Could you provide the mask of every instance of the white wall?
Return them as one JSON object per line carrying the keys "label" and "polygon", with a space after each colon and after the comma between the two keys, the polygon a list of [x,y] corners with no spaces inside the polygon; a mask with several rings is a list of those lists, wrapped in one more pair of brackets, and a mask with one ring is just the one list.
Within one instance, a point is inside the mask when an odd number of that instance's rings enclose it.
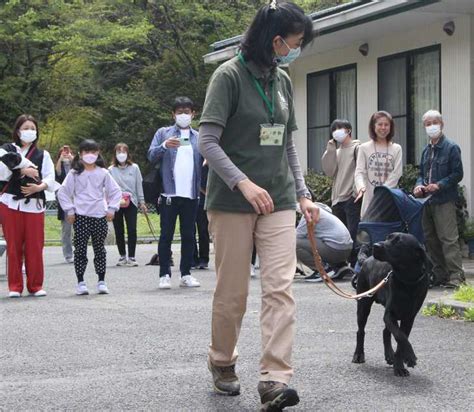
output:
{"label": "white wall", "polygon": [[[295,91],[295,107],[299,130],[295,133],[297,146],[303,168],[307,168],[307,147],[306,78],[307,74],[348,64],[357,64],[357,139],[367,140],[368,121],[372,113],[377,110],[377,58],[441,43],[441,100],[446,134],[461,146],[464,169],[464,178],[461,184],[466,185],[469,208],[474,215],[472,196],[474,192],[473,168],[471,164],[474,159],[474,145],[471,138],[471,132],[474,128],[474,16],[465,15],[453,19],[457,28],[453,36],[447,36],[442,29],[443,21],[413,30],[366,40],[369,44],[369,54],[364,58],[358,51],[361,42],[354,43],[346,47],[300,58],[289,68]],[[314,47],[317,48],[317,39]],[[318,41],[324,41],[323,37]]]}

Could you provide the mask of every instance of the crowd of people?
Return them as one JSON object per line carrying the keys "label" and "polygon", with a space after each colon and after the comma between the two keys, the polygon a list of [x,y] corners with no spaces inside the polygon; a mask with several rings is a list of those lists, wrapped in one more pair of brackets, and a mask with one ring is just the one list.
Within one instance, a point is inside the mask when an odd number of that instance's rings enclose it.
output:
{"label": "crowd of people", "polygon": [[[324,262],[332,269],[334,278],[341,278],[357,260],[357,227],[372,199],[376,186],[397,187],[402,173],[402,147],[393,141],[396,131],[392,116],[386,111],[375,112],[369,120],[368,139],[364,144],[353,138],[353,127],[346,119],[337,119],[332,123],[327,148],[322,157],[322,169],[332,180],[331,207],[314,202],[304,180],[294,141],[296,126],[291,79],[278,65],[291,63],[312,39],[312,21],[293,3],[271,1],[260,9],[245,35],[238,55],[220,66],[211,77],[197,131],[191,125],[197,110],[188,97],[177,97],[172,106],[173,125],[157,129],[147,153],[148,160],[159,168],[163,187],[156,206],[160,214],[159,261],[159,289],[171,289],[171,246],[178,216],[181,239],[179,270],[181,287],[197,288],[201,284],[191,273],[192,267],[207,268],[209,264],[209,236],[214,240],[216,282],[212,307],[211,340],[208,356],[208,366],[216,393],[227,395],[239,395],[240,383],[235,368],[238,356],[237,345],[249,289],[250,268],[258,253],[262,292],[261,324],[262,352],[258,390],[263,405],[269,408],[291,406],[298,402],[298,392],[288,386],[293,373],[291,358],[295,328],[295,304],[291,289],[298,259],[313,268],[306,222],[314,221],[317,246]],[[132,160],[127,143],[115,145],[110,166],[106,165],[98,143],[90,139],[82,141],[76,150],[63,145],[54,164],[49,153],[39,148],[40,133],[37,120],[29,115],[20,115],[13,126],[13,142],[1,147],[0,179],[3,183],[0,199],[0,216],[7,245],[9,297],[20,297],[23,292],[23,263],[26,276],[26,290],[35,297],[45,296],[43,263],[45,191],[55,191],[59,202],[58,217],[62,223],[62,244],[65,261],[74,264],[77,295],[87,295],[89,291],[84,277],[88,262],[87,245],[92,240],[98,294],[107,294],[105,241],[109,222],[113,222],[119,255],[118,266],[136,267],[137,219],[138,211],[146,212],[140,167]],[[422,218],[427,250],[434,263],[435,285],[455,286],[464,281],[455,212],[457,184],[464,177],[459,146],[445,136],[440,112],[431,109],[421,119],[429,139],[421,157],[419,178],[413,192],[416,197],[431,196]],[[297,207],[303,216],[295,229],[295,211]],[[318,280],[316,272],[306,280]]]}

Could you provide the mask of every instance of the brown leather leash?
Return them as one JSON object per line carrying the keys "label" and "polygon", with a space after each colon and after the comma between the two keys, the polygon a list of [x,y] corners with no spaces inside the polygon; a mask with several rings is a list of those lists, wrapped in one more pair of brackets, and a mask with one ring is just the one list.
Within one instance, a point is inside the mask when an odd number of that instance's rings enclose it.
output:
{"label": "brown leather leash", "polygon": [[392,272],[391,270],[388,275],[374,287],[362,293],[354,295],[348,293],[339,288],[333,281],[326,272],[322,263],[322,260],[319,254],[317,249],[316,244],[314,233],[314,227],[315,225],[313,221],[307,223],[308,237],[310,242],[315,265],[316,268],[327,287],[333,292],[337,295],[343,298],[349,299],[353,299],[358,300],[367,297],[371,297],[380,289],[385,286]]}
{"label": "brown leather leash", "polygon": [[149,228],[151,233],[155,240],[158,240],[158,238],[156,237],[154,229],[151,221],[149,217],[147,212],[143,211],[142,212],[145,217]]}

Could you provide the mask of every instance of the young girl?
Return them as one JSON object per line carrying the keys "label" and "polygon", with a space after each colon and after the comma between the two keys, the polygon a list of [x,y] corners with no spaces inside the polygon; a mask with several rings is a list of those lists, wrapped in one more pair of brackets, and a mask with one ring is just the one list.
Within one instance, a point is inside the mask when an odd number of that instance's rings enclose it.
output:
{"label": "young girl", "polygon": [[[138,165],[132,162],[129,152],[129,148],[127,144],[123,143],[118,143],[114,149],[114,159],[109,169],[110,173],[119,186],[122,191],[122,198],[121,207],[115,215],[113,222],[118,249],[120,256],[117,266],[138,266],[135,257],[137,234],[137,220],[138,206],[144,212],[148,211],[145,204],[142,182],[142,176]],[[124,217],[127,225],[128,251],[128,261],[126,255],[124,229]]]}
{"label": "young girl", "polygon": [[58,192],[58,199],[69,223],[73,224],[74,230],[74,265],[78,283],[76,290],[76,295],[85,295],[89,293],[84,277],[85,270],[88,262],[87,255],[87,246],[89,238],[91,238],[94,252],[94,266],[98,279],[97,290],[100,295],[109,293],[105,280],[106,262],[106,250],[104,244],[107,233],[107,221],[112,221],[115,213],[119,208],[122,195],[119,187],[105,168],[105,163],[99,152],[99,145],[93,140],[83,140],[79,147],[79,153],[73,159],[71,169]]}
{"label": "young girl", "polygon": [[373,197],[375,187],[384,185],[390,188],[396,188],[399,180],[402,175],[402,149],[400,145],[392,142],[395,133],[394,122],[391,115],[385,111],[378,111],[372,115],[369,124],[369,134],[371,139],[359,146],[355,175],[355,181],[356,189],[358,194],[355,203],[362,197],[361,217],[363,217]]}
{"label": "young girl", "polygon": [[2,217],[4,234],[7,244],[9,298],[20,298],[24,287],[22,271],[22,265],[24,261],[26,272],[26,284],[28,292],[37,298],[47,295],[43,288],[44,272],[43,258],[44,234],[45,190],[54,191],[55,186],[54,173],[54,165],[48,152],[37,147],[39,136],[38,123],[31,115],[23,114],[17,118],[13,130],[13,143],[12,148],[31,162],[34,167],[22,166],[21,171],[13,170],[2,190],[0,196],[0,213]]}

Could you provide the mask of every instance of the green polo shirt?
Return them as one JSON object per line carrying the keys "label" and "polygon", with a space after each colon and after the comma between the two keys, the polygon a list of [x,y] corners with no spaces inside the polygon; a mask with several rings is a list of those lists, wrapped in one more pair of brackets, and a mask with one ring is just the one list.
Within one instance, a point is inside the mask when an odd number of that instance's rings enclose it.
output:
{"label": "green polo shirt", "polygon": [[[206,97],[200,123],[212,123],[225,127],[219,144],[235,165],[253,182],[268,191],[273,200],[276,211],[296,208],[296,195],[293,175],[289,167],[286,149],[287,135],[297,129],[294,113],[292,83],[288,75],[282,70],[278,68],[267,75],[267,82],[264,74],[252,61],[245,64],[235,57],[222,65],[213,74],[207,89]],[[221,178],[210,168],[209,172],[206,205],[207,210],[218,210],[232,212],[254,212],[253,208],[239,190],[231,190]],[[285,125],[283,144],[279,146],[260,146],[260,125],[270,123],[271,115],[253,80],[252,75],[258,80],[271,101],[270,82],[274,81],[274,123]]]}

